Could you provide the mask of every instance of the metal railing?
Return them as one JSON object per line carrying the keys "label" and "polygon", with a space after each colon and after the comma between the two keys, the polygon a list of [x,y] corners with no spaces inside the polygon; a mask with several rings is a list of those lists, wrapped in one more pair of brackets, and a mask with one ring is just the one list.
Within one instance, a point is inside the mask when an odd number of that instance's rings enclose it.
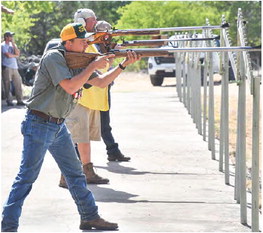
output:
{"label": "metal railing", "polygon": [[[219,27],[209,28],[209,21],[205,20],[208,27],[204,27],[201,34],[190,33],[178,34],[174,34],[177,40],[178,48],[174,54],[176,62],[176,87],[179,100],[185,105],[195,124],[199,134],[203,136],[203,140],[208,140],[208,148],[211,152],[211,158],[216,160],[215,113],[214,80],[214,60],[218,54],[220,58],[221,90],[220,123],[219,158],[219,171],[224,172],[225,178],[225,184],[230,184],[229,143],[229,64],[231,65],[238,88],[238,99],[236,144],[235,185],[234,199],[240,204],[240,220],[242,224],[247,224],[247,199],[246,180],[247,174],[246,159],[246,83],[249,82],[250,88],[250,93],[253,98],[252,135],[252,166],[251,170],[252,188],[252,198],[251,227],[254,232],[259,231],[259,170],[259,146],[260,102],[260,86],[261,78],[253,76],[250,56],[248,52],[250,47],[247,46],[246,31],[246,23],[242,15],[241,9],[239,9],[237,20],[237,46],[233,47],[229,36],[228,27]],[[212,29],[220,29],[220,48],[211,40],[206,40],[213,37]],[[226,21],[224,16],[222,16],[222,25],[226,25]],[[199,40],[193,40],[195,34]],[[204,38],[203,42],[200,38]],[[203,62],[200,62],[200,57]]]}

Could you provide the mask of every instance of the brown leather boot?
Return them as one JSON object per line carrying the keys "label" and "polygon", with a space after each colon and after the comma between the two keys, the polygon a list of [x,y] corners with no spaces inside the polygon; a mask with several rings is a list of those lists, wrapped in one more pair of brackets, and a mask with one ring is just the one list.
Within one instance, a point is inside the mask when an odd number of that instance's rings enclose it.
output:
{"label": "brown leather boot", "polygon": [[60,182],[59,183],[59,187],[66,188],[68,189],[68,187],[65,179],[63,175],[61,174]]}
{"label": "brown leather boot", "polygon": [[94,228],[98,230],[117,230],[118,226],[118,224],[109,222],[104,220],[105,219],[99,218],[98,219],[92,220],[82,220],[80,225],[80,229],[83,230],[92,230],[90,229]]}
{"label": "brown leather boot", "polygon": [[87,183],[92,184],[106,184],[110,181],[106,178],[103,178],[96,174],[93,167],[93,163],[90,163],[83,165],[83,171],[86,176],[87,180]]}

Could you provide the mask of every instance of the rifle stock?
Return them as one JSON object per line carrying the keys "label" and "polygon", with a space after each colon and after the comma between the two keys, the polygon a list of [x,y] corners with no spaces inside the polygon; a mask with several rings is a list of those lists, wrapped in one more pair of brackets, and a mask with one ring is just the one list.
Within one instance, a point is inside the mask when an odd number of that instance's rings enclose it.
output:
{"label": "rifle stock", "polygon": [[[127,51],[129,50],[112,50],[109,52],[104,54],[98,53],[87,53],[67,52],[65,53],[65,57],[67,64],[70,69],[75,69],[84,68],[86,67],[99,56],[107,55],[110,54],[114,54],[116,59],[117,58],[126,57],[127,55]],[[134,49],[133,51],[137,53],[136,54],[141,56],[142,57],[164,56],[169,56],[172,54],[165,50],[151,49],[150,49],[146,51],[138,49]]]}
{"label": "rifle stock", "polygon": [[99,56],[102,56],[102,54],[98,53],[84,53],[70,52],[66,52],[64,56],[68,67],[71,69],[75,69],[84,68],[86,67]]}

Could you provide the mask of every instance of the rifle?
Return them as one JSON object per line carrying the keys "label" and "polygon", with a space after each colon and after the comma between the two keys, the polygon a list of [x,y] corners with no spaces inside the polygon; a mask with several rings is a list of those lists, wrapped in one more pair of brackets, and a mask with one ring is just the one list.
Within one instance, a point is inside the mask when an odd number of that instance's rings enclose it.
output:
{"label": "rifle", "polygon": [[[178,52],[232,52],[237,51],[235,52],[244,51],[261,51],[261,47],[254,47],[248,46],[242,47],[198,47],[176,48],[166,48],[152,49],[148,48],[142,49],[133,49],[134,52],[142,57],[149,57],[160,56],[164,57],[169,56],[173,56],[173,53]],[[65,57],[67,64],[70,69],[84,68],[86,67],[94,60],[99,56],[101,56],[109,54],[115,54],[115,58],[124,57],[128,56],[127,55],[127,51],[129,50],[111,50],[111,51],[105,54],[97,53],[85,53],[67,52],[65,53]]]}
{"label": "rifle", "polygon": [[[99,56],[107,55],[110,54],[114,54],[116,59],[117,58],[126,57],[127,55],[127,51],[129,50],[112,50],[109,52],[104,54],[100,53],[84,53],[70,52],[66,52],[64,56],[66,60],[68,67],[71,69],[85,68],[86,67]],[[139,55],[142,57],[149,57],[160,56],[164,57],[168,56],[172,56],[172,53],[170,53],[166,50],[152,49],[148,50],[140,49],[136,49],[132,50],[135,51],[137,55]]]}
{"label": "rifle", "polygon": [[137,46],[161,46],[170,42],[188,41],[204,41],[220,39],[220,36],[215,36],[217,37],[199,38],[187,38],[169,39],[161,39],[143,40],[125,41],[124,40],[122,44],[119,45],[124,47]]}
{"label": "rifle", "polygon": [[90,37],[89,38],[88,44],[98,44],[103,43],[108,44],[112,41],[112,37],[118,36],[135,35],[133,36],[150,35],[158,35],[162,32],[179,31],[201,30],[216,29],[222,29],[230,26],[227,22],[223,24],[218,26],[198,26],[178,27],[158,28],[135,29],[118,30],[114,30],[101,32],[96,32]]}

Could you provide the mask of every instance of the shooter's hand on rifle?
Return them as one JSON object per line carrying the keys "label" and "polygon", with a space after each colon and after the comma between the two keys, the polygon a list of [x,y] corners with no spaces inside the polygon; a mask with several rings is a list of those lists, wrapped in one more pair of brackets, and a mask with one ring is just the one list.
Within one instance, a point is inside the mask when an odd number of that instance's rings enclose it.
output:
{"label": "shooter's hand on rifle", "polygon": [[102,69],[106,68],[106,67],[109,63],[111,59],[115,57],[115,54],[110,54],[103,56],[99,56],[92,62],[90,63],[93,65],[98,69]]}
{"label": "shooter's hand on rifle", "polygon": [[123,62],[121,63],[123,67],[125,67],[138,61],[141,59],[141,56],[137,54],[133,51],[127,51],[127,56]]}

